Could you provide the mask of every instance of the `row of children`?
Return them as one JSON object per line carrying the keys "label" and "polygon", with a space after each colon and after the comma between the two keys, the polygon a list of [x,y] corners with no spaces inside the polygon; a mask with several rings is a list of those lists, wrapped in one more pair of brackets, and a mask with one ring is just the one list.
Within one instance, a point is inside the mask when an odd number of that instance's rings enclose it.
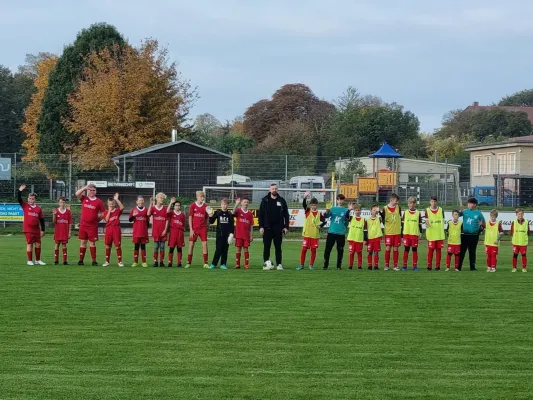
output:
{"label": "row of children", "polygon": [[[197,191],[196,200],[189,208],[188,222],[189,226],[189,247],[186,268],[190,268],[196,241],[200,239],[202,246],[204,268],[215,268],[220,259],[222,269],[226,269],[229,245],[234,242],[237,247],[235,268],[240,268],[241,255],[244,249],[244,268],[249,269],[249,246],[252,241],[253,213],[248,209],[249,199],[237,199],[233,213],[228,211],[228,201],[222,201],[220,210],[214,212],[205,202],[205,194]],[[177,266],[182,268],[182,258],[185,242],[186,216],[181,210],[182,203],[173,197],[167,207],[164,203],[167,196],[163,193],[158,193],[154,199],[150,199],[150,205],[146,208],[144,198],[139,196],[129,215],[129,220],[132,224],[132,239],[134,246],[133,262],[132,267],[138,267],[140,256],[143,267],[148,267],[146,260],[146,245],[149,241],[149,223],[152,222],[152,236],[154,244],[153,267],[164,266],[173,267],[174,251],[177,249]],[[101,200],[96,197],[96,186],[88,185],[79,190],[76,194],[81,203],[81,213],[79,229],[80,249],[79,265],[83,265],[88,243],[93,266],[98,265],[96,258],[96,243],[98,239],[98,222],[105,220],[105,230],[104,241],[106,252],[105,266],[110,266],[111,247],[115,246],[118,265],[124,267],[122,256],[122,234],[120,219],[124,209],[118,193],[107,201],[107,210]],[[28,265],[46,265],[41,259],[41,239],[45,233],[45,223],[43,209],[36,204],[37,195],[31,192],[25,202],[21,196],[27,185],[19,187],[18,200],[24,213],[23,230],[26,236]],[[55,247],[54,264],[59,265],[59,250],[62,249],[63,264],[68,265],[67,243],[71,237],[72,223],[72,214],[65,198],[61,197],[58,201],[58,208],[53,210],[54,235]],[[216,249],[212,264],[208,266],[208,248],[207,243],[208,225],[217,222],[217,236]],[[168,263],[165,259],[165,245],[168,241]]]}
{"label": "row of children", "polygon": [[[393,269],[399,272],[399,248],[403,242],[404,249],[402,271],[408,271],[409,254],[412,253],[412,269],[418,272],[418,248],[422,233],[422,225],[425,221],[428,247],[427,258],[427,270],[432,271],[434,264],[436,272],[441,269],[442,250],[447,236],[446,271],[450,271],[453,257],[455,263],[454,270],[460,272],[465,254],[468,248],[471,265],[471,270],[475,270],[475,248],[480,232],[484,230],[488,272],[496,272],[498,250],[503,232],[501,223],[497,221],[498,211],[493,209],[490,213],[490,221],[485,223],[483,215],[475,209],[477,205],[476,199],[469,199],[468,210],[453,210],[452,219],[446,224],[443,210],[439,205],[436,197],[431,198],[429,207],[423,212],[417,209],[417,200],[412,197],[408,199],[408,210],[402,214],[398,195],[392,193],[388,204],[381,211],[377,204],[372,205],[369,218],[361,218],[361,205],[350,203],[347,209],[343,207],[345,197],[341,194],[337,196],[337,205],[323,215],[321,221],[317,208],[318,204],[315,198],[307,206],[306,199],[309,193],[305,194],[303,206],[306,211],[303,232],[303,242],[299,270],[304,269],[307,250],[311,250],[309,269],[313,270],[320,231],[324,218],[330,218],[330,223],[324,255],[324,270],[328,269],[330,252],[335,244],[337,248],[337,269],[341,270],[346,234],[349,246],[349,269],[353,269],[357,254],[357,269],[363,269],[363,246],[367,248],[367,269],[372,270],[379,270],[379,255],[383,238],[385,239],[385,270],[390,270],[391,249],[393,257]],[[513,250],[513,273],[517,270],[518,255],[522,255],[522,271],[527,272],[527,250],[529,231],[529,221],[524,218],[524,210],[516,209],[516,217],[511,226],[511,231]],[[475,237],[474,247],[470,246],[471,237]],[[465,224],[459,219],[463,217]],[[467,226],[468,232],[463,229]]]}

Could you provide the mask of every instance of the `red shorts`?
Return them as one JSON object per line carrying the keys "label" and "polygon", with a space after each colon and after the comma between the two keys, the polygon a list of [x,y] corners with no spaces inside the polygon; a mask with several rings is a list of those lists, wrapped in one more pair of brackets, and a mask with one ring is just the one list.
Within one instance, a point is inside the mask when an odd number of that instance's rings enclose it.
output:
{"label": "red shorts", "polygon": [[96,226],[80,226],[79,230],[79,234],[78,236],[80,240],[87,240],[91,242],[99,241],[98,240],[98,227]]}
{"label": "red shorts", "polygon": [[419,240],[419,236],[417,235],[405,235],[404,233],[403,238],[403,243],[405,247],[418,247]]}
{"label": "red shorts", "polygon": [[319,239],[317,238],[310,238],[304,237],[303,239],[302,246],[303,248],[310,249],[315,249],[319,247]]}
{"label": "red shorts", "polygon": [[116,226],[112,227],[110,227],[106,228],[104,240],[105,245],[108,246],[114,245],[115,247],[119,247],[121,244],[121,231],[120,227]]}
{"label": "red shorts", "polygon": [[40,232],[39,233],[35,232],[31,233],[32,232],[25,232],[25,235],[27,244],[39,244],[41,243],[41,239]]}
{"label": "red shorts", "polygon": [[367,244],[367,252],[380,252],[381,250],[381,237],[377,238],[371,239],[368,239]]}
{"label": "red shorts", "polygon": [[435,241],[428,241],[428,248],[431,249],[442,249],[444,246],[444,240],[437,240]]}
{"label": "red shorts", "polygon": [[349,241],[348,240],[349,248],[349,253],[361,253],[363,249],[363,242]]}
{"label": "red shorts", "polygon": [[400,234],[397,234],[393,235],[385,235],[385,245],[391,247],[389,246],[395,247],[399,247],[401,244],[401,236]]}
{"label": "red shorts", "polygon": [[166,234],[165,236],[153,237],[153,241],[156,242],[166,242],[167,240]]}
{"label": "red shorts", "polygon": [[485,252],[488,256],[490,254],[497,255],[498,253],[499,247],[495,246],[490,246],[486,245],[485,248]]}
{"label": "red shorts", "polygon": [[149,238],[147,237],[135,237],[132,239],[132,243],[137,244],[145,244],[149,243]]}
{"label": "red shorts", "polygon": [[235,245],[236,247],[245,248],[249,248],[250,246],[250,242],[249,240],[241,239],[235,239]]}
{"label": "red shorts", "polygon": [[185,245],[184,235],[184,231],[179,229],[173,229],[172,231],[171,229],[168,239],[168,246],[172,248],[177,247],[182,249]]}
{"label": "red shorts", "polygon": [[513,254],[517,254],[526,255],[527,253],[527,246],[521,246],[513,245],[512,251],[513,249]]}
{"label": "red shorts", "polygon": [[59,244],[57,245],[61,244],[64,245],[68,244],[68,240],[60,240],[54,239],[55,244]]}
{"label": "red shorts", "polygon": [[201,242],[206,242],[207,240],[207,228],[204,229],[196,231],[194,231],[194,236],[190,236],[189,241],[192,242],[196,242],[200,237]]}
{"label": "red shorts", "polygon": [[462,245],[456,244],[449,244],[447,249],[447,253],[451,254],[455,254],[456,255],[460,254],[461,246]]}

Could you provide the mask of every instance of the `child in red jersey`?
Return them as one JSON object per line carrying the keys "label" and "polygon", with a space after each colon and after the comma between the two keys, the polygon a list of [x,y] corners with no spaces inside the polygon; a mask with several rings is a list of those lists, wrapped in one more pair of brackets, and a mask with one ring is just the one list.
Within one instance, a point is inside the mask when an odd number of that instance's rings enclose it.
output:
{"label": "child in red jersey", "polygon": [[[23,223],[23,231],[25,234],[27,246],[27,265],[47,265],[41,261],[41,239],[45,233],[45,227],[44,214],[40,206],[36,205],[36,199],[37,197],[35,193],[29,193],[27,202],[22,199],[22,192],[25,190],[26,186],[24,184],[20,186],[18,193],[18,201],[23,211],[24,216]],[[33,260],[33,249],[35,249],[35,263]]]}
{"label": "child in red jersey", "polygon": [[106,249],[106,259],[103,265],[104,267],[109,266],[111,248],[114,243],[119,267],[124,267],[122,260],[121,238],[120,217],[125,209],[119,198],[119,194],[115,193],[114,197],[108,199],[107,203],[108,207],[108,210],[104,212],[104,219],[106,222],[105,236],[104,241]]}
{"label": "child in red jersey", "polygon": [[236,260],[235,269],[240,268],[242,250],[244,249],[244,255],[245,259],[244,264],[244,269],[249,269],[249,249],[250,245],[253,240],[253,233],[254,217],[251,211],[248,210],[249,200],[246,198],[242,199],[237,199],[234,210],[234,218],[236,222],[235,231]]}
{"label": "child in red jersey", "polygon": [[130,212],[128,221],[133,222],[133,238],[132,240],[134,244],[134,262],[131,267],[137,267],[139,258],[139,250],[141,251],[142,263],[142,267],[146,268],[148,266],[146,262],[146,245],[149,241],[148,228],[148,210],[144,203],[144,199],[142,196],[138,196],[135,207]]}
{"label": "child in red jersey", "polygon": [[[92,183],[76,191],[77,198],[81,201],[81,219],[79,227],[80,251],[80,256],[78,265],[83,266],[88,241],[90,244],[90,252],[93,266],[97,266],[98,264],[96,260],[96,241],[98,241],[98,223],[102,218],[105,210],[103,202],[98,198],[96,196],[96,187]],[[88,193],[85,196],[84,192]]]}
{"label": "child in red jersey", "polygon": [[66,206],[66,200],[63,196],[58,199],[58,208],[53,210],[53,222],[55,226],[54,235],[55,246],[54,253],[54,265],[59,265],[59,249],[62,245],[63,265],[69,265],[67,259],[67,247],[68,241],[71,237],[72,217],[70,206]]}
{"label": "child in red jersey", "polygon": [[[151,204],[147,215],[152,217],[152,235],[154,243],[153,259],[154,257],[153,267],[164,267],[165,253],[165,247],[166,237],[168,230],[169,223],[168,218],[167,207],[164,206],[164,202],[167,196],[163,193],[158,193],[156,196],[156,205]],[[158,254],[159,256],[159,263],[158,260]]]}
{"label": "child in red jersey", "polygon": [[199,190],[196,194],[196,201],[189,208],[189,218],[188,216],[190,232],[188,260],[185,268],[190,268],[192,261],[195,242],[200,238],[202,245],[203,259],[204,263],[203,268],[209,268],[208,261],[208,247],[207,243],[208,225],[208,220],[214,211],[205,203],[205,193]]}
{"label": "child in red jersey", "polygon": [[168,244],[169,248],[168,259],[168,263],[167,267],[172,267],[173,261],[174,249],[177,248],[178,262],[177,267],[182,269],[182,250],[185,246],[184,233],[186,222],[185,214],[181,210],[181,202],[177,201],[173,196],[167,209],[167,213],[169,220],[169,226]]}

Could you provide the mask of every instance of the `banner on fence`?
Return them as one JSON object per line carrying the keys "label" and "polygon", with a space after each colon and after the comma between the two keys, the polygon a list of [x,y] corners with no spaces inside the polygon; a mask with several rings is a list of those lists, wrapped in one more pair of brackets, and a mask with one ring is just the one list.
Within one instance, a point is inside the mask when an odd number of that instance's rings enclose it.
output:
{"label": "banner on fence", "polygon": [[0,158],[0,180],[10,180],[11,178],[11,159],[9,158]]}
{"label": "banner on fence", "polygon": [[3,203],[5,204],[0,204],[0,222],[23,222],[23,212],[19,204],[7,204]]}

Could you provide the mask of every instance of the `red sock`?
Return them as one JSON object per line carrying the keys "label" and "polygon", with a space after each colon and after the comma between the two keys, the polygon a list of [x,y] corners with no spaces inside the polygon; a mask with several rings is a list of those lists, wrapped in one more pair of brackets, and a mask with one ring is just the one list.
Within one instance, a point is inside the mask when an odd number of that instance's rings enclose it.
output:
{"label": "red sock", "polygon": [[361,268],[362,266],[362,252],[358,252],[360,253],[357,253],[358,264],[358,268]]}
{"label": "red sock", "polygon": [[455,269],[459,269],[458,268],[460,261],[460,256],[461,255],[457,254],[455,256]]}
{"label": "red sock", "polygon": [[35,247],[35,253],[36,261],[40,261],[41,259],[41,248],[39,247]]}
{"label": "red sock", "polygon": [[436,250],[436,268],[439,268],[440,270],[441,259],[442,249],[438,248]]}
{"label": "red sock", "polygon": [[95,262],[96,262],[96,247],[90,247],[90,252],[92,261]]}
{"label": "red sock", "polygon": [[173,252],[171,251],[169,251],[168,256],[168,260],[169,264],[172,264],[173,262]]}
{"label": "red sock", "polygon": [[105,252],[105,260],[108,264],[109,263],[110,259],[111,248],[106,247]]}
{"label": "red sock", "polygon": [[57,262],[58,262],[59,258],[59,249],[55,249],[54,252],[54,261]]}
{"label": "red sock", "polygon": [[236,262],[235,267],[240,267],[241,257],[241,250],[242,249],[238,248],[236,254]]}
{"label": "red sock", "polygon": [[491,255],[490,253],[486,255],[486,263],[488,268],[492,267],[491,266]]}
{"label": "red sock", "polygon": [[526,255],[522,255],[522,268],[525,269],[527,268],[527,257]]}
{"label": "red sock", "polygon": [[138,263],[139,255],[139,250],[134,250],[134,263]]}
{"label": "red sock", "polygon": [[448,269],[450,268],[451,260],[451,255],[449,252],[446,257],[446,268]]}
{"label": "red sock", "polygon": [[63,247],[63,253],[62,251],[63,257],[63,261],[64,263],[67,262],[67,248],[65,247]]}
{"label": "red sock", "polygon": [[245,266],[248,266],[249,264],[249,253],[248,249],[245,249],[244,253],[245,261]]}
{"label": "red sock", "polygon": [[404,250],[403,257],[403,266],[407,266],[408,262],[409,254],[410,253]]}
{"label": "red sock", "polygon": [[354,260],[355,253],[351,252],[349,254],[349,267],[352,268],[353,268]]}
{"label": "red sock", "polygon": [[208,262],[208,253],[204,253],[203,256],[204,265],[205,264],[209,263]]}
{"label": "red sock", "polygon": [[393,264],[395,268],[398,267],[399,255],[399,249],[396,247],[395,246],[393,253]]}
{"label": "red sock", "polygon": [[[181,264],[182,262],[182,255],[183,255],[182,251],[178,251],[178,256],[177,254],[178,260],[178,264]],[[192,261],[192,256],[191,259]],[[181,250],[180,248],[179,250]]]}
{"label": "red sock", "polygon": [[385,250],[385,265],[387,268],[390,264],[390,250]]}
{"label": "red sock", "polygon": [[304,266],[306,257],[307,249],[306,247],[302,247],[300,257],[300,266]]}
{"label": "red sock", "polygon": [[427,264],[428,268],[430,268],[432,267],[433,253],[434,249],[430,248],[428,248],[427,260]]}
{"label": "red sock", "polygon": [[189,253],[187,257],[188,263],[189,264],[193,263],[192,262],[193,255],[191,252],[190,255]]}
{"label": "red sock", "polygon": [[418,263],[418,253],[417,251],[413,251],[413,267],[417,267]]}
{"label": "red sock", "polygon": [[512,268],[515,269],[517,268],[517,258],[513,257],[512,260]]}
{"label": "red sock", "polygon": [[160,251],[159,256],[160,254],[160,264],[164,264],[165,257],[165,253],[164,251]]}
{"label": "red sock", "polygon": [[144,263],[146,263],[147,255],[146,249],[141,249],[141,255],[143,264]]}
{"label": "red sock", "polygon": [[314,265],[316,258],[316,254],[317,250],[316,248],[312,248],[311,251],[310,265],[313,266],[314,266]]}
{"label": "red sock", "polygon": [[154,263],[157,263],[158,261],[158,252],[156,251],[153,252],[153,257]]}
{"label": "red sock", "polygon": [[33,261],[33,255],[32,251],[27,251],[27,260],[29,261]]}
{"label": "red sock", "polygon": [[378,267],[379,261],[379,253],[376,252],[374,255],[374,267]]}
{"label": "red sock", "polygon": [[367,261],[368,267],[371,267],[372,265],[372,253],[368,253],[367,256]]}
{"label": "red sock", "polygon": [[82,262],[83,262],[85,257],[86,251],[87,250],[86,247],[80,247],[80,256],[79,261]]}
{"label": "red sock", "polygon": [[118,262],[122,262],[122,249],[120,248],[116,248],[116,250],[117,258]]}

